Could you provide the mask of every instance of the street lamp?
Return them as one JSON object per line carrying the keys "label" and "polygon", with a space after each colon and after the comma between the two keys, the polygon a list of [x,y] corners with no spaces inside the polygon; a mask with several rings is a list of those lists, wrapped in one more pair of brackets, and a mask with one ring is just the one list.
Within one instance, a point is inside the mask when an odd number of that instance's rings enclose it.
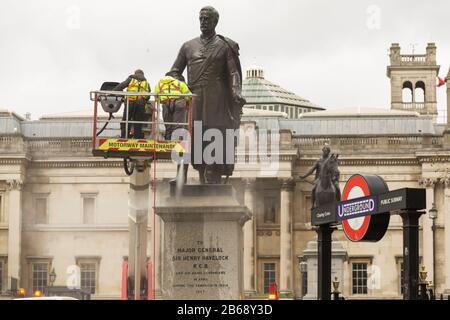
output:
{"label": "street lamp", "polygon": [[50,286],[53,286],[54,283],[56,278],[56,274],[54,268],[52,268],[51,273],[50,271],[49,278]]}
{"label": "street lamp", "polygon": [[333,300],[339,300],[339,293],[340,293],[338,289],[339,289],[339,283],[340,283],[337,276],[336,275],[333,282],[332,280],[333,290],[334,288],[333,293]]}
{"label": "street lamp", "polygon": [[302,291],[301,295],[302,299],[307,293],[307,262],[299,258],[300,261],[298,267],[299,265],[299,269],[301,278],[301,285]]}
{"label": "street lamp", "polygon": [[420,294],[420,298],[423,300],[428,300],[427,291],[427,287],[428,283],[426,279],[427,277],[427,272],[424,265],[423,266],[422,264],[421,269],[419,272],[419,280]]}
{"label": "street lamp", "polygon": [[436,243],[435,239],[436,235],[436,221],[438,213],[438,210],[436,209],[435,202],[434,204],[433,202],[432,207],[429,211],[429,218],[432,219],[432,232],[433,260],[433,278],[432,280],[435,285],[436,283],[436,262],[435,264],[436,258]]}
{"label": "street lamp", "polygon": [[435,300],[435,295],[433,281],[429,281],[428,286],[430,300]]}

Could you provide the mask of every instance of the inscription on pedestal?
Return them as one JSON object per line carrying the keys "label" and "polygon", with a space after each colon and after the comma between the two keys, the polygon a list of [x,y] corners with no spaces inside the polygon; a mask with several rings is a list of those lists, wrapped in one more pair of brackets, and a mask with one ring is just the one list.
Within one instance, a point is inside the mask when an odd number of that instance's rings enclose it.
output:
{"label": "inscription on pedestal", "polygon": [[180,223],[172,222],[165,223],[163,286],[163,299],[239,299],[241,290],[240,282],[242,243],[241,226],[235,221],[205,221],[203,222],[184,222]]}
{"label": "inscription on pedestal", "polygon": [[229,255],[226,254],[223,247],[205,247],[204,242],[202,241],[196,241],[196,245],[193,247],[182,247],[176,248],[176,253],[171,257],[176,270],[186,269],[186,271],[179,271],[175,273],[175,281],[172,288],[188,288],[195,289],[195,294],[205,294],[207,289],[229,288],[228,283],[217,282],[217,276],[226,278],[226,270],[220,270],[220,265],[216,262],[229,261]]}

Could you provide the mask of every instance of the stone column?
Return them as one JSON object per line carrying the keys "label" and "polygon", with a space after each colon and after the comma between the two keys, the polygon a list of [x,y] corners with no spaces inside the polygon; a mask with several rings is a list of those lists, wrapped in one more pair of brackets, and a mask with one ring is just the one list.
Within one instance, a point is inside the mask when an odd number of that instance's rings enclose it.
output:
{"label": "stone column", "polygon": [[432,206],[434,202],[434,188],[437,181],[434,179],[426,178],[420,179],[420,186],[426,188],[426,204],[427,214],[423,215],[421,219],[422,219],[423,244],[422,248],[423,262],[428,273],[427,279],[433,279],[433,263],[434,259],[433,254],[433,242],[432,225],[432,221],[429,217],[428,213]]}
{"label": "stone column", "polygon": [[22,219],[22,181],[18,180],[7,180],[8,198],[8,262],[8,287],[11,288],[11,282],[12,278],[17,279],[17,287],[21,286],[20,278],[21,252],[21,241]]}
{"label": "stone column", "polygon": [[450,68],[448,74],[446,78],[447,94],[447,130],[449,130],[450,128]]}
{"label": "stone column", "polygon": [[291,297],[293,293],[293,262],[292,239],[292,228],[293,220],[292,222],[293,193],[295,182],[288,180],[283,182],[281,189],[280,221],[280,281],[279,288],[280,294]]}
{"label": "stone column", "polygon": [[[154,274],[152,279],[155,293],[155,299],[161,299],[161,286],[162,280],[161,269],[163,254],[163,245],[161,229],[163,223],[160,216],[154,214],[153,210],[151,210],[150,222],[151,228],[152,233],[150,241],[150,246],[151,258],[153,266],[153,270]],[[150,196],[153,197],[153,194]]]}
{"label": "stone column", "polygon": [[255,193],[254,179],[244,179],[245,188],[245,192],[244,199],[245,205],[250,211],[252,215],[250,220],[245,223],[243,228],[244,234],[244,295],[249,296],[256,293],[256,267],[255,260],[256,262],[255,233],[255,228],[256,224],[255,217],[255,201],[254,197]]}
{"label": "stone column", "polygon": [[445,239],[444,245],[445,259],[445,272],[444,270],[445,278],[445,292],[450,295],[450,177],[446,177],[444,180],[444,187],[445,185],[444,194],[444,209],[442,213],[440,213],[444,215],[444,229],[445,235],[444,239]]}

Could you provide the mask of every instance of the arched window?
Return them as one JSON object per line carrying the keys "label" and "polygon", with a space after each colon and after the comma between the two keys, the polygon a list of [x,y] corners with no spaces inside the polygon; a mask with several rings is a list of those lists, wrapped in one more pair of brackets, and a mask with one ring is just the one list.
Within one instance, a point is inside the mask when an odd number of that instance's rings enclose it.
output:
{"label": "arched window", "polygon": [[412,103],[413,101],[413,86],[411,82],[409,81],[407,81],[403,83],[402,92],[402,102],[405,103]]}
{"label": "arched window", "polygon": [[418,81],[415,86],[415,92],[414,90],[415,96],[415,102],[418,103],[424,103],[425,101],[425,85],[423,81]]}

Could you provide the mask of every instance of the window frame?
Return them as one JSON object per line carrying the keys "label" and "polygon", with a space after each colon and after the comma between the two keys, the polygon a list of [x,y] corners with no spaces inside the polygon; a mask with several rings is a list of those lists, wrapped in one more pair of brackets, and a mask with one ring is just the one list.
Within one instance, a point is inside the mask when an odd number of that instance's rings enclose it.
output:
{"label": "window frame", "polygon": [[[270,284],[270,283],[274,282],[277,283],[276,274],[277,270],[276,263],[274,262],[264,262],[262,271],[263,273],[263,285],[262,283],[263,290],[262,290],[264,294],[269,294]],[[269,276],[267,280],[268,280],[267,287],[267,293],[266,290],[266,273],[274,274],[272,275],[273,279]],[[266,266],[268,266],[271,265],[273,266],[273,270],[266,270]]]}
{"label": "window frame", "polygon": [[[274,195],[269,195],[271,194],[264,196],[263,207],[263,224],[267,225],[271,225],[278,224],[278,219],[279,213],[278,202],[279,202],[276,196]],[[270,209],[274,208],[275,212],[274,213],[273,221],[270,221],[266,219],[267,215],[266,214],[269,207],[271,208]],[[269,201],[271,205],[269,206],[269,205]]]}
{"label": "window frame", "polygon": [[[80,194],[81,200],[81,216],[80,218],[81,224],[86,225],[93,225],[97,223],[97,199],[98,193],[94,192],[85,192],[87,193],[82,193]],[[93,207],[93,222],[91,223],[86,223],[85,220],[85,199],[93,199],[94,202]]]}
{"label": "window frame", "polygon": [[8,268],[7,261],[7,257],[5,256],[0,256],[0,295],[6,292],[8,284],[7,283],[7,266]]}
{"label": "window frame", "polygon": [[274,263],[275,265],[275,281],[278,287],[279,285],[280,274],[279,265],[279,256],[262,256],[262,258],[258,260],[257,271],[257,289],[259,294],[266,294],[268,293],[264,293],[264,265],[270,263]]}
{"label": "window frame", "polygon": [[[32,196],[32,202],[34,210],[33,218],[32,220],[34,225],[45,225],[49,224],[49,193],[34,193]],[[37,201],[41,199],[45,199],[45,218],[43,223],[37,221]]]}
{"label": "window frame", "polygon": [[2,191],[0,191],[0,225],[4,225],[8,224],[8,221],[5,208],[5,199],[6,201],[5,193]]}
{"label": "window frame", "polygon": [[86,256],[82,256],[80,257],[76,257],[76,265],[79,267],[80,271],[80,286],[81,290],[86,288],[82,286],[83,279],[82,278],[82,264],[93,264],[95,268],[95,283],[94,292],[89,291],[91,295],[95,295],[99,293],[100,288],[99,287],[99,277],[100,265],[101,257],[95,256],[96,257]]}
{"label": "window frame", "polygon": [[[50,285],[49,276],[50,273],[52,268],[52,258],[30,258],[29,261],[29,291],[33,293],[37,290],[40,290],[43,292],[44,288],[49,286]],[[34,274],[34,266],[38,264],[46,264],[47,266],[47,274],[46,285],[42,287],[42,289],[37,288],[37,289],[34,286],[34,279],[35,281]]]}
{"label": "window frame", "polygon": [[[366,297],[371,295],[371,290],[370,290],[368,285],[369,275],[369,269],[373,263],[373,257],[371,256],[365,256],[363,257],[360,256],[356,257],[350,257],[348,261],[350,268],[349,267],[350,277],[349,275],[350,282],[350,286],[349,291],[351,296],[358,297]],[[353,265],[355,264],[366,264],[366,293],[354,293],[353,288],[354,290],[354,283],[353,272],[354,272]]]}

